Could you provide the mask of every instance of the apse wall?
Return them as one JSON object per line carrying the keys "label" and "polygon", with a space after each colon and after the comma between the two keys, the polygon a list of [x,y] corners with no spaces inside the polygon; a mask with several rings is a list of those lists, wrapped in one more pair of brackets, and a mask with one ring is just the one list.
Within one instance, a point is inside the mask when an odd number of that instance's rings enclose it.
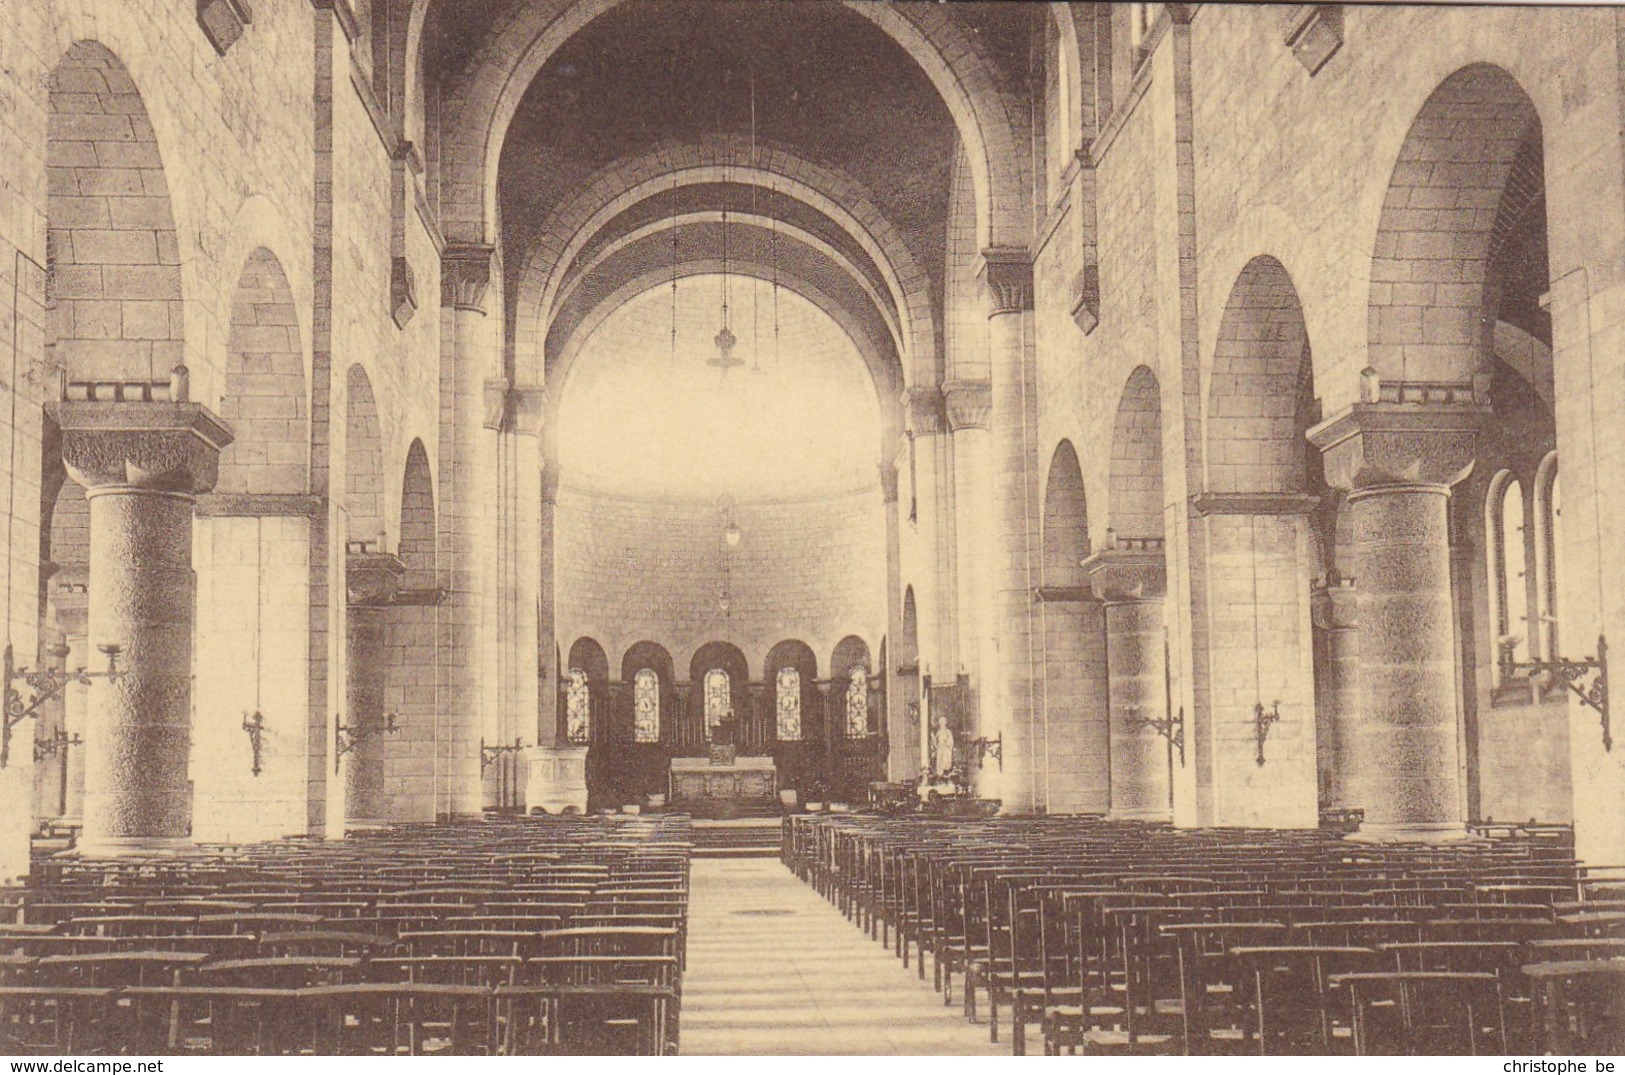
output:
{"label": "apse wall", "polygon": [[885,629],[885,533],[879,488],[806,498],[740,501],[732,514],[742,536],[737,546],[727,551],[729,607],[725,614],[718,604],[723,587],[724,523],[715,502],[632,498],[564,486],[559,491],[555,520],[557,637],[563,654],[577,637],[591,636],[603,646],[616,677],[623,654],[635,642],[651,639],[668,649],[679,679],[687,678],[688,662],[698,647],[712,640],[731,642],[746,655],[753,680],[759,677],[768,650],[780,640],[795,638],[807,643],[817,656],[822,677],[836,643],[848,634],[861,636],[875,653]]}

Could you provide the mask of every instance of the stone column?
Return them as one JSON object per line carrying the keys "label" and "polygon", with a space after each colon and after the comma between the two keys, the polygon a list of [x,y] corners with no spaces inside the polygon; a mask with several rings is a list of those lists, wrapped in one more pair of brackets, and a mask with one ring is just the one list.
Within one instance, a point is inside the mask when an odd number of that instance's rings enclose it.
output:
{"label": "stone column", "polygon": [[1371,840],[1447,840],[1465,837],[1459,757],[1457,653],[1453,619],[1448,511],[1451,487],[1470,472],[1487,387],[1475,398],[1474,386],[1395,385],[1367,386],[1368,398],[1308,431],[1309,438],[1325,455],[1327,478],[1332,487],[1349,490],[1360,637],[1359,713],[1343,743],[1348,804],[1366,812],[1359,838]]}
{"label": "stone column", "polygon": [[973,502],[973,509],[991,508],[992,527],[990,556],[982,569],[992,577],[993,665],[982,674],[994,707],[992,715],[1003,736],[1001,795],[1004,813],[1028,813],[1042,806],[1036,776],[1044,751],[1038,694],[1040,686],[1033,651],[1036,622],[1034,556],[1036,508],[1039,500],[1035,467],[1036,400],[1025,326],[1032,309],[1032,264],[1025,249],[985,250],[981,270],[990,297],[989,330],[991,385],[991,501]]}
{"label": "stone column", "polygon": [[909,725],[903,679],[897,671],[901,664],[900,649],[902,638],[902,587],[900,555],[899,478],[897,459],[884,459],[878,466],[886,537],[886,551],[888,667],[878,669],[887,685],[885,718],[887,740],[886,779],[890,781],[913,780],[919,772],[918,731]]}
{"label": "stone column", "polygon": [[1355,805],[1348,801],[1343,746],[1358,718],[1359,646],[1357,595],[1353,580],[1329,577],[1312,588],[1311,609],[1317,633],[1316,721],[1317,761],[1322,800],[1328,808],[1341,809]]}
{"label": "stone column", "polygon": [[1171,818],[1170,742],[1146,721],[1168,720],[1164,621],[1165,565],[1162,539],[1126,539],[1091,556],[1084,564],[1094,594],[1105,603],[1110,761],[1110,816],[1118,819],[1167,820]]}
{"label": "stone column", "polygon": [[[945,421],[941,390],[934,387],[909,389],[904,393],[905,419],[911,442],[913,500],[910,504],[916,549],[910,576],[915,589],[916,609],[918,681],[921,685],[931,669],[952,669],[952,639],[942,627],[944,613],[950,611],[953,603],[946,595],[952,579],[952,553],[939,547],[942,532],[938,525],[942,497],[937,488],[939,473],[937,462]],[[929,742],[931,731],[923,703],[917,752],[922,767],[931,756]]]}
{"label": "stone column", "polygon": [[215,485],[219,451],[233,439],[223,422],[200,405],[191,403],[77,401],[53,403],[47,410],[62,429],[62,454],[68,475],[85,487],[90,511],[88,646],[121,645],[121,679],[95,681],[88,692],[85,816],[80,848],[90,855],[180,848],[189,842],[191,791],[188,777],[195,583],[191,562],[194,497]]}
{"label": "stone column", "polygon": [[[997,726],[997,712],[988,686],[994,643],[992,623],[992,572],[987,570],[991,549],[989,511],[993,485],[989,457],[990,439],[988,426],[991,409],[991,388],[986,382],[950,380],[941,385],[947,422],[951,433],[954,473],[953,492],[958,591],[959,663],[970,684],[970,713],[962,728],[966,739],[978,738]],[[979,768],[972,767],[968,775],[979,794],[996,798],[999,793],[999,772],[992,761]]]}
{"label": "stone column", "polygon": [[437,811],[456,817],[477,817],[481,814],[482,790],[479,743],[485,729],[488,696],[496,690],[495,653],[489,595],[495,537],[494,519],[496,434],[485,428],[487,383],[500,373],[500,353],[493,326],[487,322],[486,301],[496,252],[482,243],[449,245],[442,258],[442,303],[450,323],[450,339],[443,339],[440,393],[439,544],[436,567],[446,599],[441,612],[438,646],[438,691],[443,714],[443,741],[436,750],[445,761]]}
{"label": "stone column", "polygon": [[[65,658],[65,668],[94,667],[91,652],[87,644],[88,616],[88,565],[72,565],[63,568],[52,580],[51,606],[68,652]],[[70,682],[63,692],[63,727],[69,737],[80,736],[81,745],[67,747],[65,757],[65,800],[62,818],[66,824],[81,824],[83,819],[85,780],[85,754],[83,742],[88,704],[88,686]]]}
{"label": "stone column", "polygon": [[405,576],[405,565],[393,554],[376,551],[350,552],[346,558],[348,678],[344,719],[351,745],[341,763],[345,793],[344,818],[346,825],[378,825],[387,822],[386,771],[387,759],[386,702],[389,674],[388,637],[390,602]]}

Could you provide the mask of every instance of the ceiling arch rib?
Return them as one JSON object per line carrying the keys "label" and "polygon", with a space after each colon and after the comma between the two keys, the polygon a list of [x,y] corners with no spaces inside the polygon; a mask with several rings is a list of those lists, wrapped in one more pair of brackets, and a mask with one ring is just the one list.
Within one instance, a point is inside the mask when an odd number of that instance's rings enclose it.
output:
{"label": "ceiling arch rib", "polygon": [[816,220],[827,220],[855,245],[877,272],[897,312],[911,379],[930,380],[939,362],[936,324],[932,313],[931,282],[894,228],[851,179],[778,150],[763,151],[755,168],[744,153],[725,146],[664,146],[642,157],[613,164],[553,214],[520,273],[516,294],[516,342],[521,362],[538,341],[525,339],[526,326],[545,326],[576,260],[606,233],[612,234],[616,221],[642,205],[690,188],[724,183],[751,185],[802,205],[810,216],[789,219],[816,233]]}
{"label": "ceiling arch rib", "polygon": [[[543,0],[510,8],[494,22],[455,85],[446,86],[444,114],[451,118],[443,145],[443,224],[448,237],[460,241],[489,242],[495,240],[498,171],[508,130],[530,84],[563,45],[595,19],[617,7],[621,0]],[[1021,152],[1024,116],[1003,90],[997,73],[962,25],[934,5],[917,5],[904,9],[852,0],[844,0],[844,7],[869,21],[905,52],[936,89],[972,158],[976,196],[977,236],[983,246],[1025,245],[1030,237],[1030,215],[1024,174],[1029,164]]]}
{"label": "ceiling arch rib", "polygon": [[[884,321],[896,352],[901,354],[905,345],[895,311],[888,301],[889,297],[876,290],[873,282],[839,250],[815,236],[778,220],[747,213],[729,213],[728,227],[741,229],[741,234],[754,234],[759,241],[762,234],[777,235],[778,244],[799,243],[810,248],[847,276],[860,288]],[[645,224],[594,250],[589,258],[583,258],[572,273],[559,297],[560,302],[567,302],[576,285],[588,277],[607,260],[628,247],[650,240],[670,244],[674,227],[682,231],[700,226],[719,231],[723,224],[721,211],[712,210],[685,214]]]}
{"label": "ceiling arch rib", "polygon": [[[863,356],[882,400],[894,396],[902,382],[900,363],[890,328],[872,301],[852,277],[812,247],[780,236],[777,259],[772,259],[768,234],[763,228],[731,228],[729,270],[768,281],[776,277],[782,286],[817,304],[849,334]],[[664,232],[647,236],[608,257],[575,288],[548,325],[545,348],[548,369],[545,383],[557,383],[562,372],[560,361],[572,338],[580,338],[595,314],[606,315],[616,304],[673,277],[669,235]],[[721,272],[721,225],[694,224],[679,229],[679,260],[674,273],[679,279],[702,272]],[[745,310],[733,310],[734,331],[744,337]],[[762,334],[771,330],[764,320],[756,326]],[[627,291],[630,281],[642,284],[635,290]]]}

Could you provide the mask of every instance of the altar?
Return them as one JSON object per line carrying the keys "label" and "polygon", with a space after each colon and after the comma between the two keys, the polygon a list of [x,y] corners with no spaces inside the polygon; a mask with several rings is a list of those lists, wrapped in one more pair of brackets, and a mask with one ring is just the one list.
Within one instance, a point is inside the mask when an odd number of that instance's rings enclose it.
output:
{"label": "altar", "polygon": [[705,817],[730,817],[747,809],[778,808],[776,767],[771,757],[738,757],[729,764],[715,764],[708,758],[673,757],[669,777],[669,802],[672,807]]}

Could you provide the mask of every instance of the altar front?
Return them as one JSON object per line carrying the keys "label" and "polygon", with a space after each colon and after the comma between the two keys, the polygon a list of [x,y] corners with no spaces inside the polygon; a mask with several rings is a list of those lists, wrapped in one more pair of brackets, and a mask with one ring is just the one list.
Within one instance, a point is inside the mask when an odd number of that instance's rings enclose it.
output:
{"label": "altar front", "polygon": [[777,771],[772,757],[737,757],[732,763],[716,764],[707,758],[672,758],[669,778],[669,806],[702,817],[731,817],[749,810],[778,809]]}

